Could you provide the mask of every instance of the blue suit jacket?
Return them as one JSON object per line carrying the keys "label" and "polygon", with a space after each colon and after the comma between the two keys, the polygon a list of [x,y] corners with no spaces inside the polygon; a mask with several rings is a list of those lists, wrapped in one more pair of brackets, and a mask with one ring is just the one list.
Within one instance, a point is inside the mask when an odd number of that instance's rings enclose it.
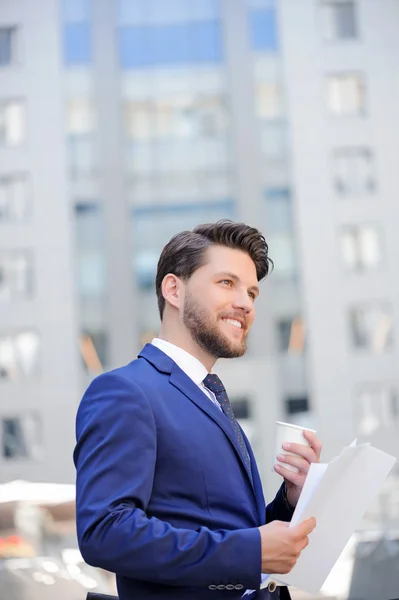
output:
{"label": "blue suit jacket", "polygon": [[258,526],[275,519],[290,520],[292,513],[285,505],[280,489],[274,501],[266,507],[255,459],[247,439],[245,438],[252,464],[253,485],[245,468],[231,424],[226,417],[170,358],[157,348],[148,344],[137,359],[126,366],[97,377],[88,388],[79,407],[76,426],[77,440],[74,456],[77,473],[77,526],[80,549],[86,562],[116,573],[119,596],[123,600],[147,598],[239,598],[246,588],[259,589],[261,568],[261,547]]}

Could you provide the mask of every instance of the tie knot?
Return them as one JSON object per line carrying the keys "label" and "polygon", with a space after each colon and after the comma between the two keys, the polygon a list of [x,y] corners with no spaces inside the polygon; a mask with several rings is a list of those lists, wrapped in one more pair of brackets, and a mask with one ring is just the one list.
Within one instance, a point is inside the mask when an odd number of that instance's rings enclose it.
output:
{"label": "tie knot", "polygon": [[225,392],[225,389],[222,382],[218,376],[214,374],[208,374],[203,381],[204,386],[211,391],[216,394],[220,393]]}

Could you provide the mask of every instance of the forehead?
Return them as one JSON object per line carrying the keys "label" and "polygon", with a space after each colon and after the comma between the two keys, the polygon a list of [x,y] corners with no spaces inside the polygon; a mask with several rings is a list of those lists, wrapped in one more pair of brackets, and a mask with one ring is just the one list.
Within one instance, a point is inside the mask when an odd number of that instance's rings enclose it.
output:
{"label": "forehead", "polygon": [[217,273],[227,272],[232,273],[238,277],[249,285],[257,285],[257,279],[255,264],[247,252],[240,250],[216,245],[208,248],[205,254],[205,263],[202,269],[204,273],[211,276]]}

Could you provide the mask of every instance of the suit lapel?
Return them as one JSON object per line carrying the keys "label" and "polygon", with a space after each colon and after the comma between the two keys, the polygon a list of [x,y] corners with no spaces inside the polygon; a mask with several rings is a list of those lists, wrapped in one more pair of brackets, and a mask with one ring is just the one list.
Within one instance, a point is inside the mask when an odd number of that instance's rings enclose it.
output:
{"label": "suit lapel", "polygon": [[217,408],[214,404],[184,372],[174,362],[170,378],[170,383],[185,395],[188,399],[194,403],[214,421],[223,431],[235,449],[236,453],[244,468],[246,475],[254,493],[255,491],[250,477],[247,470],[234,432],[229,420],[223,412]]}

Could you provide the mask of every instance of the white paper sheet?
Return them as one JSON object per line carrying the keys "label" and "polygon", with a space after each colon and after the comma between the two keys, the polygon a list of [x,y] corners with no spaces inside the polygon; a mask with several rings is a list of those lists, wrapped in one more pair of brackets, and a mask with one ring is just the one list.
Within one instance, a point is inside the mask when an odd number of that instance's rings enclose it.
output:
{"label": "white paper sheet", "polygon": [[289,574],[283,575],[279,574],[266,576],[261,587],[266,587],[271,580],[294,586],[311,594],[317,594],[354,531],[378,494],[387,476],[396,462],[395,458],[367,444],[356,446],[356,441],[342,451],[340,455],[328,464],[312,464],[290,525],[290,527],[310,517],[316,517],[317,526],[310,536],[310,543],[301,554],[296,565]]}

